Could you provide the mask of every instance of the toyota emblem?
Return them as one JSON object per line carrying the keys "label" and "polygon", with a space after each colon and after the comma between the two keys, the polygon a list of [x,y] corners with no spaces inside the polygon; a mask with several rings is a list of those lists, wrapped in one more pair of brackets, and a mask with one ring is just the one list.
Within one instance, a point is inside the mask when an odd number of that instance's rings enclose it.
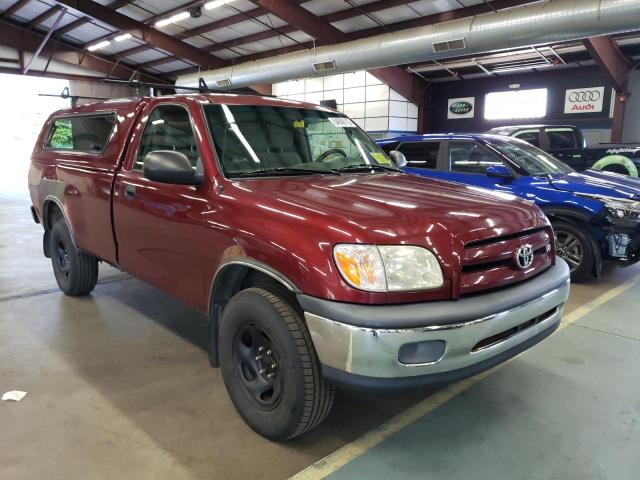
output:
{"label": "toyota emblem", "polygon": [[517,264],[519,268],[524,269],[529,268],[532,264],[534,259],[534,255],[532,245],[526,244],[519,247],[516,252],[515,259]]}

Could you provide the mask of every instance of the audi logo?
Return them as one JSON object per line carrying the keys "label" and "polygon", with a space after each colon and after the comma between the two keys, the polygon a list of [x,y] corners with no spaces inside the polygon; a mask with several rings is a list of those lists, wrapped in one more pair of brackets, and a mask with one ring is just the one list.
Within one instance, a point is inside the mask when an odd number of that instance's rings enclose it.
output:
{"label": "audi logo", "polygon": [[569,101],[573,103],[577,102],[596,101],[600,99],[601,95],[600,91],[594,90],[584,90],[580,91],[571,93],[569,97]]}

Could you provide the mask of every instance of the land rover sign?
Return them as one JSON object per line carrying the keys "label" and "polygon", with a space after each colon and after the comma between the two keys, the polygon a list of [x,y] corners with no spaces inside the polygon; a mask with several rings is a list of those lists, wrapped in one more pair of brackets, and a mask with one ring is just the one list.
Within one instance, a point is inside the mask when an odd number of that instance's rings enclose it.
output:
{"label": "land rover sign", "polygon": [[474,118],[475,110],[475,97],[466,97],[464,98],[454,98],[448,100],[448,119]]}

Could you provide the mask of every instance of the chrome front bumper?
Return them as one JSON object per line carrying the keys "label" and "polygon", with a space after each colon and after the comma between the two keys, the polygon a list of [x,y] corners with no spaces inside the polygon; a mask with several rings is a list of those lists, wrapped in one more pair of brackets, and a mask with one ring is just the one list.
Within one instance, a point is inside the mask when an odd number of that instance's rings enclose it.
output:
{"label": "chrome front bumper", "polygon": [[[568,277],[558,286],[525,303],[478,318],[456,323],[409,328],[370,328],[343,323],[306,311],[305,317],[319,360],[325,367],[360,376],[382,378],[412,377],[441,374],[445,372],[460,371],[477,364],[481,364],[537,337],[544,331],[555,329],[560,321],[563,307],[568,297],[570,285]],[[445,341],[444,351],[438,359],[424,363],[402,363],[399,359],[399,352],[402,345],[433,340]],[[424,303],[424,312],[428,314],[429,304]],[[451,301],[451,308],[455,309],[457,302]]]}

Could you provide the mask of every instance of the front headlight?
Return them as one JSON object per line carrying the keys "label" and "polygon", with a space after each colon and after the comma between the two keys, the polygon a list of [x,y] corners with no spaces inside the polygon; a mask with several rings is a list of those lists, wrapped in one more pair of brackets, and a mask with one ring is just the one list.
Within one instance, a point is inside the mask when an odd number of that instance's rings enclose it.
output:
{"label": "front headlight", "polygon": [[580,197],[597,200],[603,203],[608,212],[614,219],[618,219],[640,221],[640,202],[628,199],[624,199],[597,195],[579,194]]}
{"label": "front headlight", "polygon": [[444,283],[443,275],[439,262],[431,251],[421,247],[400,245],[388,246],[363,245],[358,244],[338,244],[334,248],[333,254],[338,270],[345,281],[357,289],[374,292],[408,291],[432,289],[441,287]]}

